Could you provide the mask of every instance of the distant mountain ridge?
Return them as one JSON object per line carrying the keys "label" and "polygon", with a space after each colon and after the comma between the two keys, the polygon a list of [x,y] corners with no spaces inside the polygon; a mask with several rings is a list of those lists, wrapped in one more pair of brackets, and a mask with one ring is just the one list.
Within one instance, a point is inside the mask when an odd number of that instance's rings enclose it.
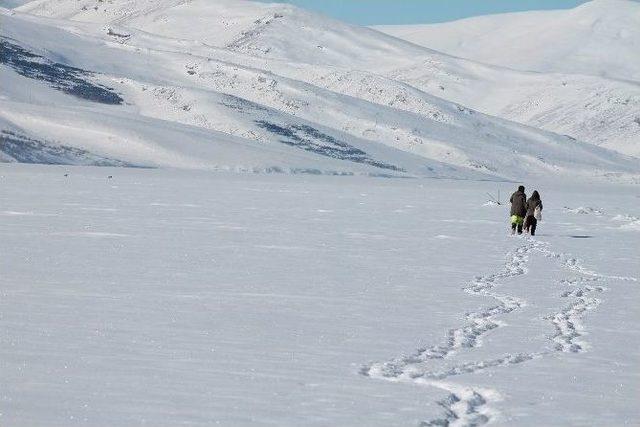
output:
{"label": "distant mountain ridge", "polygon": [[616,79],[640,82],[640,2],[628,0],[592,0],[573,9],[523,12],[481,16],[438,24],[420,25],[376,26],[376,29],[414,43],[453,55],[486,63],[527,71],[596,75]]}

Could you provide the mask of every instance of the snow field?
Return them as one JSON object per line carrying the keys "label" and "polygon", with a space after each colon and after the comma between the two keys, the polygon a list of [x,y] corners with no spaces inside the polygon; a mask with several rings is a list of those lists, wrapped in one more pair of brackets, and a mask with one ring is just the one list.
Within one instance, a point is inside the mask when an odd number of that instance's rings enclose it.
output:
{"label": "snow field", "polygon": [[[640,238],[637,231],[621,228],[617,215],[634,215],[635,194],[617,186],[539,186],[545,205],[545,219],[535,240],[508,237],[505,206],[485,206],[487,192],[507,194],[514,185],[465,181],[245,175],[158,170],[4,165],[1,174],[3,279],[2,419],[9,425],[173,425],[187,422],[194,425],[300,425],[409,425],[441,423],[511,425],[565,425],[571,423],[623,424],[637,418],[633,397],[640,387],[634,375],[623,375],[639,361],[625,343],[637,339],[638,319],[634,314],[639,272],[632,253]],[[603,211],[605,215],[573,214],[563,206],[586,206]]]}

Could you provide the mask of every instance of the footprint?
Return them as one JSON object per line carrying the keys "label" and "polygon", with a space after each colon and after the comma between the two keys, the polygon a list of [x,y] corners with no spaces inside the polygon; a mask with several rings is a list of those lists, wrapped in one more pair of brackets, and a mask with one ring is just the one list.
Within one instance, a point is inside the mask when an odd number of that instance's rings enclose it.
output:
{"label": "footprint", "polygon": [[[547,243],[529,239],[526,244],[507,255],[507,260],[502,269],[495,273],[476,277],[464,288],[465,292],[475,295],[488,296],[496,300],[498,304],[465,315],[466,325],[449,330],[444,340],[436,345],[417,349],[413,354],[381,362],[372,363],[361,368],[360,374],[373,378],[396,382],[408,382],[436,387],[446,390],[450,394],[438,404],[444,408],[444,415],[433,420],[422,422],[422,426],[479,426],[490,422],[495,413],[488,403],[487,392],[475,387],[464,387],[442,382],[452,377],[469,374],[483,370],[515,365],[546,356],[555,352],[578,353],[586,351],[590,345],[584,340],[585,333],[582,318],[585,313],[598,307],[602,302],[590,294],[607,291],[600,283],[606,280],[619,280],[638,281],[634,277],[609,276],[585,268],[580,260],[567,254],[557,253],[550,250]],[[514,312],[528,303],[524,300],[514,296],[495,293],[494,288],[499,285],[501,280],[528,274],[527,262],[531,253],[537,253],[556,262],[577,276],[559,280],[562,285],[575,287],[562,293],[561,298],[575,298],[571,303],[558,312],[546,317],[554,325],[555,333],[549,339],[555,344],[552,350],[547,349],[531,353],[511,353],[493,359],[454,364],[436,371],[429,363],[435,360],[446,361],[461,351],[470,351],[482,345],[482,336],[504,325],[496,317]]]}

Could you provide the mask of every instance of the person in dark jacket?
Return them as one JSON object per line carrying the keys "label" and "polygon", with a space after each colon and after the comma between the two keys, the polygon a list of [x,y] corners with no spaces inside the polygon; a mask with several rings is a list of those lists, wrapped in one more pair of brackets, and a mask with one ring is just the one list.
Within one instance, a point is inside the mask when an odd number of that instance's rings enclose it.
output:
{"label": "person in dark jacket", "polygon": [[526,215],[525,219],[524,226],[525,233],[529,233],[531,236],[535,236],[538,219],[536,216],[536,209],[539,208],[539,212],[541,212],[543,207],[541,199],[538,191],[534,191],[531,197],[527,200],[526,205]]}
{"label": "person in dark jacket", "polygon": [[513,193],[510,199],[511,205],[511,212],[510,210],[511,220],[512,234],[515,234],[517,228],[518,235],[522,234],[523,229],[524,219],[526,215],[527,210],[526,206],[527,198],[525,192],[525,187],[521,185],[515,193]]}

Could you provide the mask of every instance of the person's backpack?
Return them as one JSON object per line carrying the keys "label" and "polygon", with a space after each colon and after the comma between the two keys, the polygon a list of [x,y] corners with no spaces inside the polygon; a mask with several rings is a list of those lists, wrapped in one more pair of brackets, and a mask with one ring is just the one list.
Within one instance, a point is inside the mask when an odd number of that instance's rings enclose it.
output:
{"label": "person's backpack", "polygon": [[534,211],[534,216],[536,219],[536,220],[540,221],[542,220],[542,216],[541,212],[542,210],[540,206],[541,205],[537,205]]}

